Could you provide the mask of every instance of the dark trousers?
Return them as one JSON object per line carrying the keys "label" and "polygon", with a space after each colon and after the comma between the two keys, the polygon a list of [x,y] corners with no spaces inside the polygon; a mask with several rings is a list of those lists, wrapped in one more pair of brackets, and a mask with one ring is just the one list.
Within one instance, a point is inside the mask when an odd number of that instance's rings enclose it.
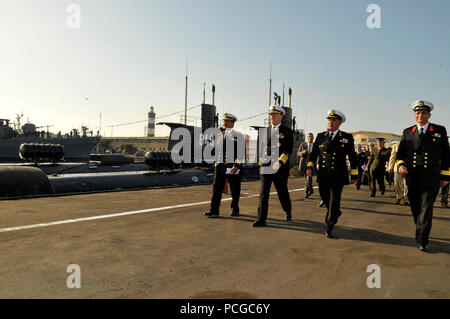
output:
{"label": "dark trousers", "polygon": [[313,188],[313,178],[314,177],[305,175],[305,194],[309,194],[310,195],[314,193]]}
{"label": "dark trousers", "polygon": [[319,183],[319,190],[322,198],[327,208],[327,213],[325,219],[325,224],[327,228],[327,231],[331,231],[333,227],[338,221],[339,216],[341,215],[340,208],[341,197],[343,188],[344,185],[340,184],[336,185],[332,185],[323,183]]}
{"label": "dark trousers", "polygon": [[370,186],[371,193],[374,194],[376,193],[376,182],[377,184],[377,181],[381,191],[385,191],[385,185],[384,180],[385,176],[385,172],[384,168],[376,168],[370,170],[370,176],[371,174],[370,182],[369,186]]}
{"label": "dark trousers", "polygon": [[233,212],[239,212],[239,203],[241,187],[241,175],[240,173],[236,175],[232,174],[225,174],[226,172],[225,168],[217,168],[216,166],[213,185],[213,195],[212,195],[210,211],[212,213],[219,213],[219,209],[223,191],[225,184],[226,180],[228,179],[229,186],[231,191],[232,199],[231,207]]}
{"label": "dark trousers", "polygon": [[258,216],[257,220],[262,222],[266,222],[267,217],[268,213],[268,204],[272,182],[275,186],[282,208],[287,215],[291,214],[291,202],[287,184],[288,184],[288,174],[280,174],[280,171],[275,174],[262,174],[261,177],[260,192],[258,212]]}
{"label": "dark trousers", "polygon": [[440,188],[422,188],[408,187],[408,196],[410,204],[411,210],[416,226],[416,242],[419,244],[424,245],[428,244],[428,240],[432,226],[433,206]]}
{"label": "dark trousers", "polygon": [[450,184],[448,184],[442,188],[441,193],[441,204],[442,206],[446,206],[448,205],[448,201],[449,189]]}
{"label": "dark trousers", "polygon": [[358,178],[356,184],[357,187],[360,187],[361,186],[363,177],[364,171],[359,165],[358,168]]}

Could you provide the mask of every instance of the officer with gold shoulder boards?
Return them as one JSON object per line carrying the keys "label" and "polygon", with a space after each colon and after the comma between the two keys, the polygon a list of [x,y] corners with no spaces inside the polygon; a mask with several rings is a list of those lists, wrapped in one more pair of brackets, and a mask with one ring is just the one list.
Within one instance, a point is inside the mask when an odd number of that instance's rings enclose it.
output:
{"label": "officer with gold shoulder boards", "polygon": [[264,155],[260,159],[260,171],[261,181],[258,214],[257,220],[253,223],[253,227],[261,227],[265,226],[268,213],[268,203],[272,181],[275,186],[281,205],[286,215],[285,220],[290,221],[292,217],[291,206],[291,202],[288,190],[289,164],[288,160],[293,148],[293,131],[288,127],[281,125],[282,118],[286,112],[280,105],[270,106],[269,115],[271,124],[267,129],[267,142],[264,148]]}
{"label": "officer with gold shoulder boards", "polygon": [[444,126],[428,122],[434,106],[430,101],[420,100],[412,103],[411,108],[414,112],[414,116],[417,124],[405,129],[402,136],[397,154],[397,165],[399,173],[406,176],[406,181],[408,188],[408,196],[412,213],[416,227],[416,232],[415,237],[421,251],[428,251],[429,237],[432,224],[433,206],[440,187],[447,185],[450,179],[450,149],[446,130]]}
{"label": "officer with gold shoulder boards", "polygon": [[307,174],[312,177],[312,170],[318,158],[319,168],[317,174],[317,179],[320,194],[327,208],[327,213],[325,219],[325,234],[328,238],[332,238],[332,231],[334,226],[338,221],[339,216],[342,214],[340,210],[340,204],[342,191],[344,186],[349,184],[349,173],[346,160],[349,159],[351,168],[351,184],[356,183],[358,176],[357,160],[354,145],[354,140],[352,134],[341,131],[339,128],[346,119],[343,113],[334,109],[330,109],[327,114],[328,124],[327,131],[318,134],[316,138],[312,152],[310,153],[309,162],[307,166]]}
{"label": "officer with gold shoulder boards", "polygon": [[245,159],[245,143],[243,135],[233,129],[234,125],[238,118],[231,113],[224,113],[222,131],[219,135],[215,150],[216,161],[215,162],[213,189],[211,201],[210,211],[203,214],[209,217],[214,217],[219,215],[219,209],[223,190],[227,179],[230,187],[232,198],[231,206],[232,210],[230,216],[239,216],[239,203],[241,187],[242,169],[242,164]]}

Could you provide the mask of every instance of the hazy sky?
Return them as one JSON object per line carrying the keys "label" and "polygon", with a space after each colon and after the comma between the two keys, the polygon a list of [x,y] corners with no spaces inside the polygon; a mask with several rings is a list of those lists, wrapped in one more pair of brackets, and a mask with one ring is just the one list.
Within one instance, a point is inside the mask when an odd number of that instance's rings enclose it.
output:
{"label": "hazy sky", "polygon": [[[409,107],[414,100],[425,99],[436,104],[431,121],[450,127],[450,1],[422,1],[410,0],[382,1],[338,0],[334,1],[196,0],[77,0],[0,0],[0,117],[13,120],[16,113],[24,112],[23,124],[28,119],[37,125],[54,125],[50,131],[67,131],[84,123],[96,131],[102,113],[102,134],[111,135],[111,124],[145,120],[151,104],[155,107],[157,117],[184,109],[186,58],[189,62],[189,84],[188,107],[202,103],[203,82],[207,82],[207,102],[211,101],[210,86],[216,84],[216,103],[218,112],[231,112],[239,118],[245,118],[267,110],[269,66],[272,61],[273,90],[281,94],[283,83],[293,88],[293,106],[299,127],[316,133],[325,129],[327,109],[334,108],[343,111],[347,118],[341,129],[348,131],[368,130],[398,133],[413,123],[413,114]],[[381,29],[367,28],[367,5],[378,4],[381,9]],[[78,4],[81,10],[81,22],[79,30],[67,27],[67,7],[72,3]],[[113,129],[114,136],[143,136],[145,123]],[[252,120],[237,122],[236,126],[243,131],[250,125],[262,125],[266,115]],[[157,125],[156,135],[166,135],[169,131]],[[180,121],[180,114],[163,120]],[[189,114],[199,117],[199,108]]]}

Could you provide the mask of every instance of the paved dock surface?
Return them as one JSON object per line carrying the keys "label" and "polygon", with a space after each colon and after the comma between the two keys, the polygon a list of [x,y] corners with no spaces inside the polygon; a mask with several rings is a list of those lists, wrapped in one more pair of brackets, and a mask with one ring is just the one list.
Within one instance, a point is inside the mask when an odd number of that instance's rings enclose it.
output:
{"label": "paved dock surface", "polygon": [[[259,181],[242,184],[246,194],[240,198],[241,217],[230,217],[230,195],[224,195],[219,218],[207,218],[201,214],[209,209],[212,185],[31,199],[0,201],[0,298],[450,298],[450,210],[439,208],[436,203],[430,242],[430,253],[419,252],[414,239],[415,226],[408,206],[394,204],[392,189],[388,189],[385,195],[371,198],[366,186],[357,192],[353,185],[343,188],[342,215],[331,239],[325,237],[323,224],[325,209],[317,207],[319,201],[317,188],[311,199],[304,199],[304,178],[290,178],[289,183],[293,208],[293,222],[286,222],[276,194],[270,197],[268,228],[251,228],[257,214]],[[68,289],[66,283],[69,274],[66,269],[69,264],[78,264],[81,270],[81,289]],[[378,264],[381,270],[381,288],[368,289],[366,282],[368,277],[367,265]]]}

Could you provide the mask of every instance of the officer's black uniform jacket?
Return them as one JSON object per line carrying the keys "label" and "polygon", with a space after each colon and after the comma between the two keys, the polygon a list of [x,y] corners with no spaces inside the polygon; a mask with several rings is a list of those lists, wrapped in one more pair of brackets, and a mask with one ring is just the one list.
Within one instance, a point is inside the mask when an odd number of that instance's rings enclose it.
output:
{"label": "officer's black uniform jacket", "polygon": [[378,147],[374,147],[372,153],[369,158],[367,166],[374,170],[375,169],[385,169],[386,162],[388,162],[390,154],[389,149],[383,147],[382,149],[378,149]]}
{"label": "officer's black uniform jacket", "polygon": [[[280,125],[278,129],[278,143],[272,140],[271,136],[272,132],[272,126],[267,127],[267,142],[264,148],[264,155],[260,160],[259,164],[264,167],[264,166],[268,167],[274,165],[277,160],[281,165],[280,169],[276,173],[289,176],[289,163],[288,159],[292,152],[293,148],[293,131],[288,127]],[[278,148],[278,158],[276,152]]]}
{"label": "officer's black uniform jacket", "polygon": [[[234,166],[241,170],[240,173],[242,172],[242,164],[245,159],[245,139],[243,135],[233,129],[229,135],[224,139],[225,132],[219,133],[217,143],[215,149],[215,167],[224,168],[230,168]],[[232,146],[232,148],[227,148],[227,144]],[[240,154],[239,154],[239,147],[244,148],[240,150]],[[239,141],[241,141],[241,145],[239,145]]]}
{"label": "officer's black uniform jacket", "polygon": [[366,164],[368,160],[368,157],[366,152],[361,151],[359,154],[356,152],[355,152],[357,160],[357,166],[360,167]]}
{"label": "officer's black uniform jacket", "polygon": [[397,169],[402,166],[406,166],[408,172],[406,179],[408,187],[419,187],[423,188],[440,187],[440,180],[450,180],[450,152],[447,134],[445,127],[436,124],[430,123],[422,139],[421,138],[418,129],[416,125],[409,127],[405,129],[402,136],[397,154]]}
{"label": "officer's black uniform jacket", "polygon": [[349,159],[351,168],[351,177],[356,180],[358,177],[357,161],[354,146],[354,140],[351,134],[341,131],[330,141],[328,136],[329,132],[325,131],[317,135],[313,148],[309,158],[308,167],[312,169],[318,158],[319,169],[317,175],[317,182],[332,185],[345,185],[349,184],[349,174],[347,164],[346,155]]}

